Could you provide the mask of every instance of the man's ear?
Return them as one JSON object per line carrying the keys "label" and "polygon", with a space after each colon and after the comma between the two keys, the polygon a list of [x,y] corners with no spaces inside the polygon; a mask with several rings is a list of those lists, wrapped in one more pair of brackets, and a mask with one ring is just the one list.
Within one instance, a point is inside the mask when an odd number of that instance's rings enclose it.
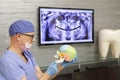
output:
{"label": "man's ear", "polygon": [[20,39],[21,34],[19,33],[17,33],[16,36],[17,40],[21,40]]}

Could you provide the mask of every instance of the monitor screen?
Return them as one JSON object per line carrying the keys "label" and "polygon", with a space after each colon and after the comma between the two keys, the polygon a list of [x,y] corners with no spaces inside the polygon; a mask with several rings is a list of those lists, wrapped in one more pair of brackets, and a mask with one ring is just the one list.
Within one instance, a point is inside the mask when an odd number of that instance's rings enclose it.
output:
{"label": "monitor screen", "polygon": [[39,7],[39,44],[42,45],[54,44],[77,43],[87,43],[85,42],[89,43],[94,42],[94,9],[88,9],[72,8],[64,8],[48,7]]}

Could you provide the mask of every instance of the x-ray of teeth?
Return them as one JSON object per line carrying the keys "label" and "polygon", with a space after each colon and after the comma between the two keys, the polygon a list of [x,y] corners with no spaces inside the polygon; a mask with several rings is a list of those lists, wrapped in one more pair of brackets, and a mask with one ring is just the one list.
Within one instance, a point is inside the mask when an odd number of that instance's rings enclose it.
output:
{"label": "x-ray of teeth", "polygon": [[92,34],[92,12],[82,12],[76,11],[78,12],[66,11],[61,11],[57,10],[59,11],[50,10],[52,11],[46,10],[47,11],[43,10],[44,11],[41,10],[40,18],[41,20],[41,24],[40,24],[42,28],[41,29],[41,37],[42,35],[41,40],[44,41],[66,41],[81,40],[85,40],[89,39],[89,40],[91,39],[92,41],[92,36],[91,38]]}

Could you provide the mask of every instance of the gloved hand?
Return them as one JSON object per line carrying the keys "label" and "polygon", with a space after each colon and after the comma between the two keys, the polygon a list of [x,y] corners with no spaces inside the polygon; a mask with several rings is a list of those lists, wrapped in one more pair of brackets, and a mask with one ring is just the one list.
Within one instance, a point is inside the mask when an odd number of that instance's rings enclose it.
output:
{"label": "gloved hand", "polygon": [[78,60],[78,53],[75,58],[71,61],[70,62],[64,61],[63,63],[59,64],[64,68],[68,66],[77,62]]}
{"label": "gloved hand", "polygon": [[49,66],[46,71],[47,74],[51,76],[57,73],[58,71],[58,67],[57,63],[53,62],[49,65]]}

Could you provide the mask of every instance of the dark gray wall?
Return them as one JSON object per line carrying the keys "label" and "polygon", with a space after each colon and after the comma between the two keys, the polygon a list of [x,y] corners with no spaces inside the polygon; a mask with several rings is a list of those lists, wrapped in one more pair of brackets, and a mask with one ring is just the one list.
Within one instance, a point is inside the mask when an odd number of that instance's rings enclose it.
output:
{"label": "dark gray wall", "polygon": [[119,23],[120,25],[120,0],[0,0],[0,56],[5,51],[9,44],[8,29],[10,24],[14,22],[15,20],[22,19],[28,20],[33,22],[34,26],[35,26],[36,34],[35,39],[36,37],[36,41],[33,45],[32,49],[30,50],[32,51],[34,56],[35,56],[38,63],[41,67],[50,64],[54,59],[53,57],[60,45],[43,46],[41,47],[38,46],[38,8],[39,6],[56,7],[81,8],[91,8],[95,10],[94,25],[94,39],[95,39],[94,43],[90,44],[89,43],[81,44],[71,44],[77,49],[78,55],[79,53],[79,58],[81,62],[89,61],[93,61],[99,58],[99,54],[97,46],[97,38],[99,30],[106,28],[114,29],[118,29],[120,28]]}

